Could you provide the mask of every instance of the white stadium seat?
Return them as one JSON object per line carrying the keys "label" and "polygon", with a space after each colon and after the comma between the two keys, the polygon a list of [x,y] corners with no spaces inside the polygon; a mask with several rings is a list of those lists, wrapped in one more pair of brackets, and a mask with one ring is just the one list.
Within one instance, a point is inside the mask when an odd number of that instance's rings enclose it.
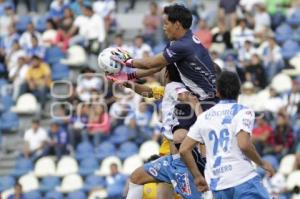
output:
{"label": "white stadium seat", "polygon": [[121,171],[122,169],[122,164],[120,159],[116,156],[110,156],[106,158],[102,161],[102,162],[100,166],[100,169],[96,171],[95,172],[96,176],[97,175],[105,176],[110,174],[110,165],[114,163],[117,164],[119,170]]}
{"label": "white stadium seat", "polygon": [[48,156],[46,157],[44,157],[38,160],[35,165],[34,172],[35,176],[39,177],[51,176],[55,175],[55,169],[56,171],[54,159]]}
{"label": "white stadium seat", "polygon": [[147,141],[143,143],[140,148],[139,155],[142,159],[143,160],[145,161],[153,155],[158,155],[159,153],[159,144],[157,142],[153,141]]}
{"label": "white stadium seat", "polygon": [[280,163],[279,169],[279,173],[286,175],[290,174],[292,171],[294,166],[295,160],[295,155],[291,154],[289,155],[287,155],[283,157]]}
{"label": "white stadium seat", "polygon": [[39,188],[39,184],[38,179],[32,174],[34,173],[31,173],[27,174],[23,176],[19,179],[19,183],[21,184],[23,191],[24,192],[29,192],[35,190],[37,190]]}
{"label": "white stadium seat", "polygon": [[62,181],[61,186],[57,187],[56,189],[61,192],[66,193],[72,192],[81,189],[83,186],[83,181],[81,177],[77,174],[70,174],[72,175],[65,176]]}
{"label": "white stadium seat", "polygon": [[292,171],[294,172],[290,173],[287,179],[287,186],[288,190],[291,190],[296,186],[300,187],[300,170],[296,170],[298,171]]}
{"label": "white stadium seat", "polygon": [[28,93],[21,95],[18,99],[15,106],[11,108],[11,111],[20,114],[34,114],[38,112],[39,112],[40,108],[36,98],[32,94]]}
{"label": "white stadium seat", "polygon": [[61,60],[61,63],[72,67],[79,67],[83,65],[87,62],[87,56],[84,50],[81,46],[75,45],[70,47],[69,48],[67,51],[67,58]]}
{"label": "white stadium seat", "polygon": [[125,160],[123,165],[123,169],[122,173],[129,175],[137,168],[143,165],[143,161],[140,157],[139,155],[134,155],[132,156],[131,156],[126,159]]}
{"label": "white stadium seat", "polygon": [[8,189],[2,192],[1,195],[1,199],[8,199],[9,196],[13,194],[14,194],[14,188],[10,188],[12,189]]}
{"label": "white stadium seat", "polygon": [[74,158],[69,156],[65,156],[58,162],[57,167],[56,175],[59,176],[66,176],[72,174],[74,174],[78,172],[78,164]]}
{"label": "white stadium seat", "polygon": [[88,199],[103,199],[107,198],[108,195],[106,190],[104,189],[100,189],[102,190],[96,190],[91,192],[89,195]]}

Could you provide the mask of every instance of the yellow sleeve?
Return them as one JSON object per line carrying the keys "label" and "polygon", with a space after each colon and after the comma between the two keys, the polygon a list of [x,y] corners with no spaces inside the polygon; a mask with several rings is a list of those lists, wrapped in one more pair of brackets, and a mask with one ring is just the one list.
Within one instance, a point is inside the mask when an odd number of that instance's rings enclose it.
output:
{"label": "yellow sleeve", "polygon": [[164,87],[160,86],[153,86],[155,87],[151,87],[153,95],[154,98],[157,99],[161,99],[163,97],[164,93]]}
{"label": "yellow sleeve", "polygon": [[169,155],[170,153],[170,145],[168,140],[164,137],[163,136],[163,140],[161,145],[160,148],[159,152],[160,156]]}

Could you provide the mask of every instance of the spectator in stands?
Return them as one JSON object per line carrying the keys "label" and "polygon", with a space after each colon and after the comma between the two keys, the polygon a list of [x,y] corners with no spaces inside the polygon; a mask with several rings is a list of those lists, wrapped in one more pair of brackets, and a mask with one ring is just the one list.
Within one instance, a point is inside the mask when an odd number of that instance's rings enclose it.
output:
{"label": "spectator in stands", "polygon": [[270,135],[269,135],[267,143],[268,143],[268,152],[273,154],[280,158],[292,151],[294,145],[294,141],[293,130],[289,123],[289,121],[288,117],[285,113],[281,112],[279,112],[277,116],[276,126]]}
{"label": "spectator in stands", "polygon": [[25,51],[22,49],[21,48],[18,41],[16,40],[15,40],[12,45],[12,48],[9,54],[6,54],[6,63],[8,72],[10,72],[14,68],[16,67],[18,63],[18,59],[25,56]]}
{"label": "spectator in stands", "polygon": [[212,43],[212,34],[208,26],[207,25],[206,20],[204,19],[200,19],[199,22],[198,29],[195,33],[195,34],[199,39],[203,45],[204,47],[209,48],[210,48],[210,47]]}
{"label": "spectator in stands", "polygon": [[126,176],[125,176],[119,172],[117,164],[113,163],[110,166],[110,175],[106,177],[106,185],[108,196],[107,198],[110,199],[120,199],[122,198],[123,190],[125,186],[126,182]]}
{"label": "spectator in stands", "polygon": [[0,16],[0,35],[1,37],[6,35],[8,32],[8,27],[12,24],[16,23],[18,19],[18,17],[15,13],[13,9],[12,5],[7,5],[5,8],[5,15]]}
{"label": "spectator in stands", "polygon": [[239,4],[239,0],[234,0],[230,1],[224,0],[220,0],[219,7],[219,18],[221,18],[223,20],[229,21],[229,27],[233,28],[236,24],[236,17],[237,19],[236,12],[237,8]]}
{"label": "spectator in stands", "polygon": [[57,21],[57,22],[63,18],[64,14],[64,10],[68,5],[68,0],[55,0],[50,4],[50,8],[49,15],[53,20]]}
{"label": "spectator in stands", "polygon": [[49,140],[48,134],[44,128],[40,126],[40,121],[35,119],[35,120],[32,121],[32,127],[25,132],[24,137],[25,145],[24,152],[24,156],[27,158],[31,158],[33,162],[34,161],[44,155],[47,155],[47,151]]}
{"label": "spectator in stands", "polygon": [[249,65],[245,67],[245,73],[246,81],[249,81],[253,82],[255,86],[261,89],[265,88],[266,84],[267,86],[265,71],[261,63],[261,61],[258,55],[257,54],[253,54],[251,57],[250,63]]}
{"label": "spectator in stands", "polygon": [[239,49],[238,54],[238,58],[241,63],[242,66],[245,67],[249,65],[250,65],[251,59],[253,55],[257,52],[256,47],[255,49],[251,41],[247,40],[243,43],[245,44]]}
{"label": "spectator in stands", "polygon": [[80,100],[87,102],[91,100],[92,95],[92,91],[96,90],[97,91],[101,91],[104,85],[103,84],[104,82],[98,77],[100,76],[95,75],[93,70],[87,68],[83,70],[79,79],[78,82],[77,89],[76,87],[77,94]]}
{"label": "spectator in stands", "polygon": [[12,195],[8,196],[8,198],[6,199],[26,199],[26,198],[23,193],[22,186],[21,184],[17,183],[16,182],[14,189],[14,193]]}
{"label": "spectator in stands", "polygon": [[87,130],[88,134],[88,140],[93,140],[94,145],[97,146],[99,145],[100,141],[104,140],[107,138],[108,138],[110,131],[110,118],[108,114],[106,109],[108,109],[103,105],[105,104],[92,104],[90,109],[88,126]]}
{"label": "spectator in stands", "polygon": [[129,46],[124,43],[124,37],[122,33],[118,34],[116,34],[113,40],[113,45],[112,43],[111,47],[119,47],[125,50],[130,51],[130,50]]}
{"label": "spectator in stands", "polygon": [[47,19],[46,24],[46,28],[44,32],[42,34],[42,42],[45,47],[49,47],[53,45],[56,45],[55,40],[56,40],[57,30],[57,26],[55,22],[51,19]]}
{"label": "spectator in stands", "polygon": [[71,117],[69,122],[70,122],[68,130],[70,139],[70,141],[73,147],[76,148],[77,144],[81,142],[83,137],[82,134],[86,133],[86,125],[88,124],[89,118],[88,119],[89,113],[89,108],[88,104],[81,103],[75,106],[75,113],[73,113],[72,117]]}
{"label": "spectator in stands", "polygon": [[19,95],[20,97],[21,87],[25,82],[26,75],[29,68],[28,64],[27,64],[25,56],[21,57],[18,58],[18,62],[16,67],[12,68],[9,73],[9,78],[13,83],[13,99],[16,101],[18,97]]}
{"label": "spectator in stands", "polygon": [[281,53],[281,48],[277,43],[274,37],[274,35],[269,35],[267,41],[263,42],[259,48],[259,51],[263,59],[264,68],[265,68],[267,76],[268,82],[270,82],[273,77],[284,67],[284,64],[283,59]]}
{"label": "spectator in stands", "polygon": [[37,31],[36,31],[33,23],[32,22],[27,25],[27,31],[26,31],[22,34],[20,38],[19,43],[22,48],[28,48],[32,47],[32,37],[35,36],[37,38],[38,42],[38,44],[40,44],[42,43],[42,39],[41,34]]}
{"label": "spectator in stands", "polygon": [[152,50],[150,46],[144,42],[143,36],[139,35],[135,37],[134,41],[134,45],[132,49],[132,57],[136,58],[137,59],[143,58],[143,56],[146,52],[147,53],[150,55],[152,54]]}
{"label": "spectator in stands", "polygon": [[116,27],[116,21],[115,16],[116,4],[115,0],[98,0],[93,3],[93,9],[96,14],[100,16],[99,17],[103,18],[105,26],[105,30],[109,32],[113,31],[113,28]]}
{"label": "spectator in stands", "polygon": [[8,33],[3,37],[0,43],[0,60],[3,60],[0,62],[4,62],[5,58],[5,56],[7,56],[12,53],[11,52],[13,48],[13,44],[18,40],[20,36],[17,32],[14,24],[10,24],[7,29]]}
{"label": "spectator in stands", "polygon": [[145,141],[146,140],[151,139],[152,135],[152,130],[149,128],[152,116],[152,113],[147,110],[147,105],[144,100],[142,100],[136,109],[129,113],[125,120],[125,124],[129,126],[133,129],[136,129],[138,133],[137,136],[136,141],[141,143]]}
{"label": "spectator in stands", "polygon": [[5,13],[5,8],[11,6],[13,9],[14,7],[12,3],[12,2],[4,0],[0,0],[0,16],[4,15]]}
{"label": "spectator in stands", "polygon": [[234,47],[234,48],[239,49],[243,46],[245,41],[247,40],[251,42],[254,42],[254,33],[252,29],[247,28],[246,20],[245,18],[241,18],[240,20],[239,18],[238,26],[234,27],[231,31],[231,41]]}
{"label": "spectator in stands", "polygon": [[275,115],[281,110],[284,108],[285,104],[285,102],[280,95],[276,90],[275,88],[271,87],[267,90],[269,90],[269,98],[265,101],[263,106],[264,110],[272,113]]}
{"label": "spectator in stands", "polygon": [[260,155],[263,155],[264,147],[265,144],[268,138],[272,132],[273,130],[271,126],[267,121],[264,115],[260,116],[259,116],[256,121],[256,125],[254,129],[253,130],[252,136],[254,144],[256,148]]}
{"label": "spectator in stands", "polygon": [[241,81],[242,82],[246,81],[245,80],[245,73],[244,69],[238,66],[238,62],[235,59],[233,55],[229,55],[226,57],[224,70],[233,71],[231,72],[236,72],[238,74]]}
{"label": "spectator in stands", "polygon": [[265,5],[262,3],[260,3],[255,5],[254,23],[254,30],[255,32],[259,32],[263,31],[266,27],[269,28],[270,28],[271,24],[271,19],[269,15],[266,11]]}
{"label": "spectator in stands", "polygon": [[[25,0],[25,3],[27,8],[27,12],[30,12],[30,14],[34,14],[38,12],[38,4],[37,0]],[[46,0],[47,3],[49,0]]]}
{"label": "spectator in stands", "polygon": [[61,160],[60,159],[63,155],[67,154],[68,136],[67,132],[62,128],[61,127],[58,121],[53,121],[51,124],[49,134],[50,139],[49,144],[49,149],[48,147],[49,153],[49,154],[54,155],[56,156],[57,160]]}
{"label": "spectator in stands", "polygon": [[89,0],[76,0],[72,2],[69,7],[76,17],[80,15],[82,15],[82,10],[85,4],[87,4],[91,1]]}
{"label": "spectator in stands", "polygon": [[287,92],[282,95],[282,97],[284,101],[286,106],[286,110],[293,122],[297,119],[297,113],[299,112],[298,107],[299,109],[300,99],[300,89],[299,82],[295,80],[292,83],[292,88],[290,92]]}
{"label": "spectator in stands", "polygon": [[44,108],[46,103],[47,95],[49,91],[51,83],[51,72],[50,68],[46,63],[41,60],[41,58],[36,55],[32,56],[32,61],[30,66],[26,74],[26,83],[22,85],[22,89],[21,94],[27,92],[29,92],[33,94],[41,104],[42,109]]}
{"label": "spectator in stands", "polygon": [[227,28],[226,28],[224,20],[219,20],[218,23],[218,30],[217,32],[213,34],[213,42],[214,44],[218,44],[218,49],[220,45],[221,47],[222,45],[221,50],[222,48],[221,52],[224,52],[225,49],[232,49],[231,36],[231,35]]}
{"label": "spectator in stands", "polygon": [[117,98],[115,102],[111,105],[109,112],[109,114],[111,118],[111,125],[113,128],[117,126],[122,125],[124,122],[124,120],[128,114],[129,110],[130,110],[130,106],[129,104],[124,102],[121,98]]}
{"label": "spectator in stands", "polygon": [[[83,15],[78,16],[76,17],[72,27],[68,34],[71,37],[69,41],[69,45],[71,46],[77,44],[81,44],[85,46],[87,50],[88,53],[96,54],[100,51],[102,43],[103,43],[106,37],[106,35],[104,23],[103,18],[93,12],[92,7],[88,5],[85,5],[83,9]],[[78,32],[77,36],[75,33],[78,31]]]}
{"label": "spectator in stands", "polygon": [[246,81],[246,82],[242,84],[241,93],[238,98],[238,100],[241,104],[246,105],[246,106],[255,110],[255,108],[257,101],[256,102],[257,97],[256,93],[256,89],[252,82],[250,81]]}
{"label": "spectator in stands", "polygon": [[31,59],[34,55],[35,55],[41,58],[42,59],[44,59],[45,55],[45,51],[46,51],[45,47],[38,43],[38,38],[36,36],[32,36],[31,39],[32,46],[31,47],[27,47],[25,50],[26,55],[30,61]]}
{"label": "spectator in stands", "polygon": [[160,31],[161,21],[161,16],[158,7],[157,3],[155,1],[151,1],[149,5],[149,9],[150,13],[146,14],[144,17],[143,21],[144,29],[143,27],[144,32],[143,36],[145,40],[145,42],[152,46],[152,47],[156,45]]}
{"label": "spectator in stands", "polygon": [[224,61],[221,59],[220,55],[217,50],[215,50],[215,49],[210,52],[211,57],[214,62],[215,63],[219,66],[221,70],[224,69],[225,65]]}

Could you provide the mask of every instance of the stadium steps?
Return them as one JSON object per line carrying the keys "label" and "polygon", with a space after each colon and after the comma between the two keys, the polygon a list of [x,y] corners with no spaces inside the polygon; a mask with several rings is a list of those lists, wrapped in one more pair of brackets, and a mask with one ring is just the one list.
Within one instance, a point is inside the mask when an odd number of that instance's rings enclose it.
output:
{"label": "stadium steps", "polygon": [[2,176],[9,175],[14,167],[15,167],[17,156],[18,158],[18,154],[17,152],[7,153],[5,152],[0,154],[0,176]]}

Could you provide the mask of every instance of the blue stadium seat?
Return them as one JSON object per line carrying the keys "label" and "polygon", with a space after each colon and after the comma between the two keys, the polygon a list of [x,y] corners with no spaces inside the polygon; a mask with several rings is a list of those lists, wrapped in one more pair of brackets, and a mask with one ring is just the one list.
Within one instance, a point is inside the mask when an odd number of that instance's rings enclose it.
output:
{"label": "blue stadium seat", "polygon": [[85,183],[83,187],[83,190],[87,192],[91,191],[93,189],[98,188],[105,187],[105,179],[103,177],[94,175],[91,175],[86,178]]}
{"label": "blue stadium seat", "polygon": [[0,88],[8,84],[7,80],[3,78],[0,78]]}
{"label": "blue stadium seat", "polygon": [[291,27],[287,24],[284,24],[280,25],[280,26],[276,28],[275,37],[276,41],[280,43],[282,43],[290,39],[291,37],[292,34],[293,36],[293,31]]}
{"label": "blue stadium seat", "polygon": [[92,144],[88,142],[83,142],[79,144],[76,149],[76,159],[81,160],[85,158],[91,158],[95,157],[94,148]]}
{"label": "blue stadium seat", "polygon": [[279,12],[281,11],[277,12],[271,16],[271,20],[272,28],[275,29],[279,26],[284,22],[286,21],[286,19],[285,15],[281,12]]}
{"label": "blue stadium seat", "polygon": [[47,16],[41,16],[41,18],[40,16],[36,22],[35,26],[37,31],[41,32],[45,31],[48,18],[50,17]]}
{"label": "blue stadium seat", "polygon": [[64,58],[64,54],[60,48],[56,46],[52,47],[50,47],[46,49],[45,58],[45,62],[51,65],[58,63],[59,63],[62,58]]}
{"label": "blue stadium seat", "polygon": [[0,104],[1,104],[0,106],[2,106],[2,108],[0,108],[0,111],[9,111],[12,106],[14,105],[14,100],[13,102],[12,96],[8,95],[4,95],[6,96],[1,96],[0,99]]}
{"label": "blue stadium seat", "polygon": [[107,141],[108,142],[104,142],[99,145],[95,150],[96,154],[96,157],[101,160],[102,160],[107,157],[110,156],[115,155],[116,151],[116,147],[112,143]]}
{"label": "blue stadium seat", "polygon": [[67,197],[65,198],[68,199],[86,199],[86,196],[84,192],[82,191],[75,191],[70,193],[69,193]]}
{"label": "blue stadium seat", "polygon": [[293,37],[294,40],[298,42],[300,42],[300,27],[298,27],[295,31]]}
{"label": "blue stadium seat", "polygon": [[10,112],[11,111],[7,111],[3,113],[0,118],[0,130],[5,131],[11,132],[12,131],[16,131],[18,129],[19,125],[19,118],[16,113]]}
{"label": "blue stadium seat", "polygon": [[20,16],[18,22],[16,24],[16,29],[18,32],[22,32],[26,31],[27,27],[27,25],[31,23],[32,21],[31,17],[27,15],[23,15],[25,16]]}
{"label": "blue stadium seat", "polygon": [[51,68],[52,72],[52,80],[55,80],[68,79],[69,75],[69,67],[66,65],[60,63],[56,63],[54,64],[53,64]]}
{"label": "blue stadium seat", "polygon": [[50,191],[52,192],[47,192],[46,196],[45,194],[45,199],[64,199],[63,194],[59,192],[55,191]]}
{"label": "blue stadium seat", "polygon": [[131,138],[135,136],[136,132],[132,129],[124,125],[120,126],[118,126],[114,131],[110,139],[111,142],[115,144],[120,144],[125,142],[129,140],[129,138]]}
{"label": "blue stadium seat", "polygon": [[285,42],[284,43],[281,50],[282,55],[284,59],[290,59],[296,55],[296,54],[300,52],[300,48],[297,42],[296,42],[292,40],[289,40]]}
{"label": "blue stadium seat", "polygon": [[38,191],[31,191],[26,193],[25,194],[25,198],[28,199],[42,199],[41,193]]}
{"label": "blue stadium seat", "polygon": [[48,177],[44,177],[41,182],[40,187],[39,186],[40,191],[44,192],[48,192],[54,190],[56,186],[59,186],[60,185],[60,181],[59,177],[55,176],[46,176]]}
{"label": "blue stadium seat", "polygon": [[14,178],[10,176],[2,176],[4,177],[0,177],[0,192],[2,192],[7,189],[13,188],[16,182]]}
{"label": "blue stadium seat", "polygon": [[296,26],[300,25],[300,9],[296,9],[290,17],[290,18],[287,19],[288,24],[293,25],[291,26]]}
{"label": "blue stadium seat", "polygon": [[120,147],[119,151],[117,152],[117,156],[122,160],[123,160],[133,155],[138,153],[138,148],[136,144],[132,142],[125,142],[127,143],[123,143]]}
{"label": "blue stadium seat", "polygon": [[87,176],[93,174],[95,170],[99,167],[98,160],[94,158],[87,158],[83,159],[80,163],[79,174],[82,176]]}
{"label": "blue stadium seat", "polygon": [[29,159],[23,158],[21,158],[17,160],[15,168],[12,172],[11,175],[15,177],[19,177],[27,173],[32,170],[33,170],[33,165],[31,160]]}

